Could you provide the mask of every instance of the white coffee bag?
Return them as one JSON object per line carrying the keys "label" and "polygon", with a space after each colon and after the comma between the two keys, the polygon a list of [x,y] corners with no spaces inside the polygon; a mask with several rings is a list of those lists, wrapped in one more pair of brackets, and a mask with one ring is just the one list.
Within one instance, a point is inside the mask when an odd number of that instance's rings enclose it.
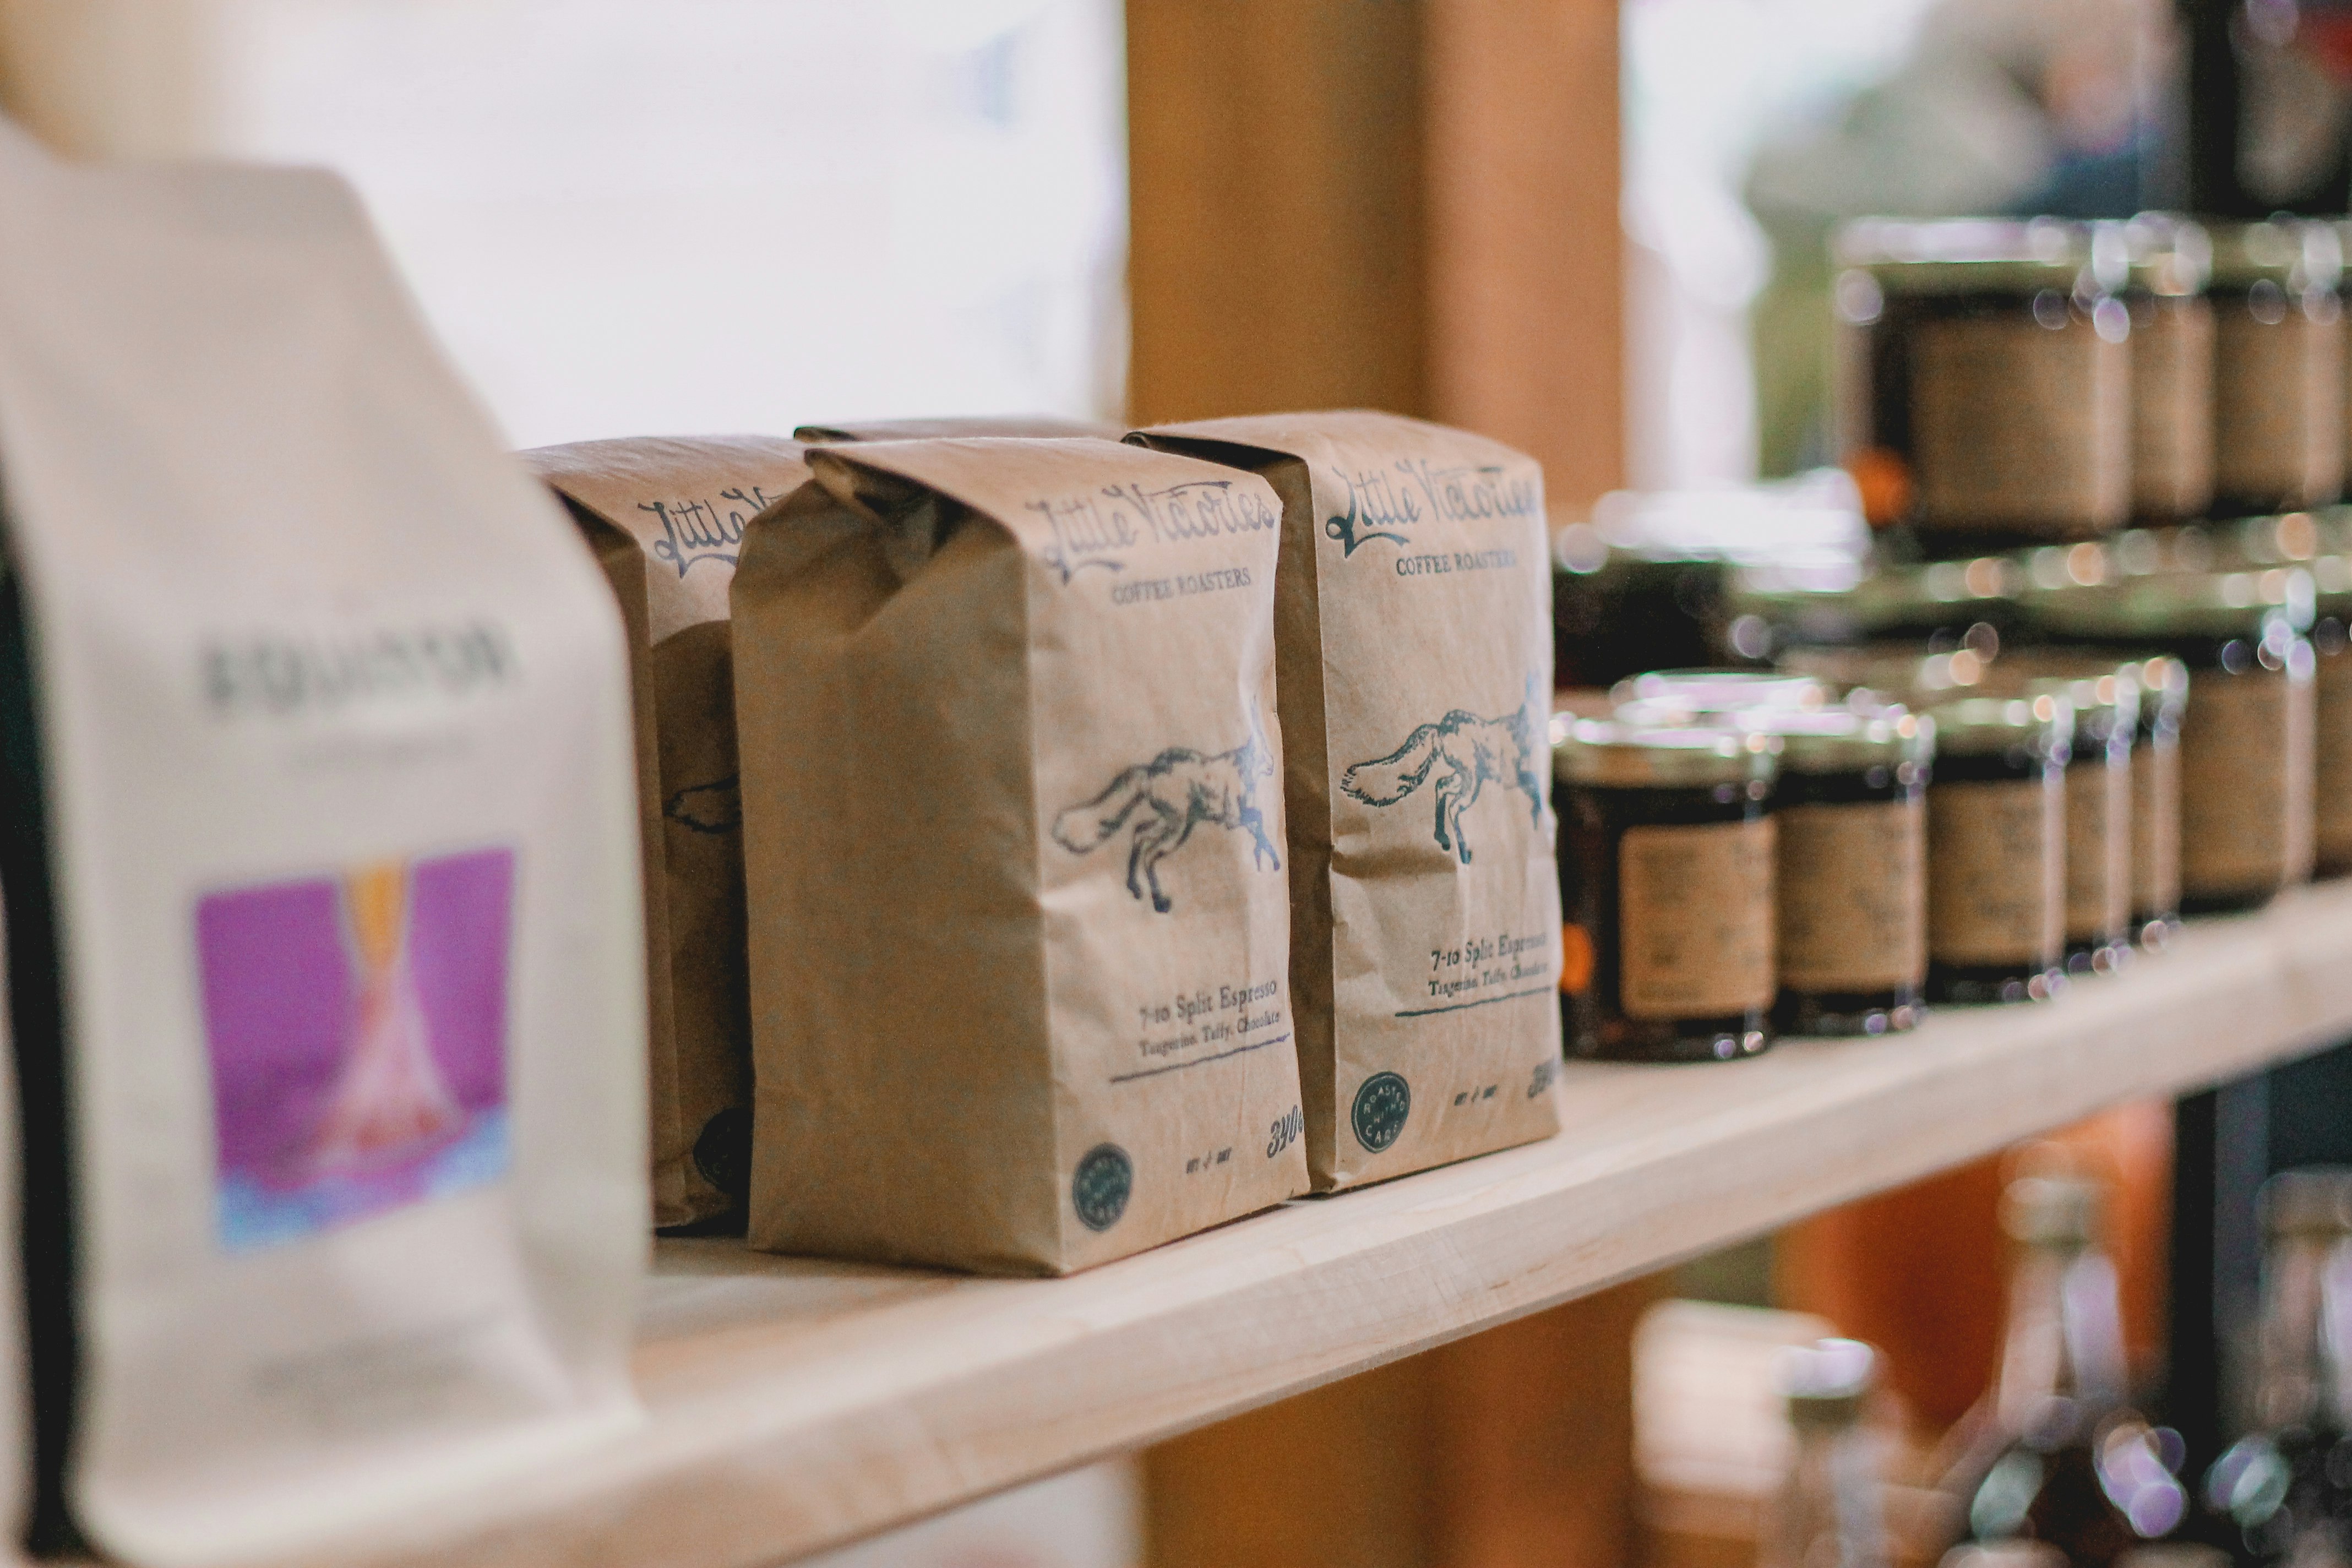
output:
{"label": "white coffee bag", "polygon": [[[22,1265],[24,1239],[20,1219],[21,1170],[19,1109],[5,975],[0,975],[0,1563],[17,1563],[27,1520],[33,1450],[30,1425],[29,1364],[26,1351]],[[0,918],[0,953],[9,934],[4,917]]]}
{"label": "white coffee bag", "polygon": [[431,347],[347,190],[324,174],[253,171],[103,175],[64,169],[0,131],[0,481],[8,573],[0,588],[0,785],[18,1053],[28,1103],[56,1113],[37,1133],[28,1215],[70,1214],[70,1272],[32,1282],[42,1490],[107,1553],[166,1568],[248,1557],[429,1517],[431,1499],[604,1433],[631,1417],[625,1361],[646,1214],[645,999],[627,664],[613,601],[554,501],[517,467]]}

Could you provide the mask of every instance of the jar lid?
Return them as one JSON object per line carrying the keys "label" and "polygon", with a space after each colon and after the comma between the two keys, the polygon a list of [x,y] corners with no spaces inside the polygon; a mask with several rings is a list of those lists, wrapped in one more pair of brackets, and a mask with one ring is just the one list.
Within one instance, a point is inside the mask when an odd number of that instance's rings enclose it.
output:
{"label": "jar lid", "polygon": [[1620,705],[1640,700],[1691,713],[1725,712],[1758,708],[1819,708],[1828,697],[1822,683],[1808,676],[1767,669],[1678,669],[1646,672],[1620,682],[1611,692]]}
{"label": "jar lid", "polygon": [[1734,723],[1778,736],[1782,742],[1781,771],[1812,774],[1855,772],[1873,766],[1931,763],[1936,748],[1936,727],[1933,719],[1893,706],[1868,712],[1832,709],[1807,711],[1753,710],[1734,716]]}
{"label": "jar lid", "polygon": [[2074,710],[2077,731],[2101,734],[2136,725],[2140,703],[2139,663],[2084,650],[2036,647],[1994,660],[1975,689],[1991,696],[2053,692],[2066,697]]}
{"label": "jar lid", "polygon": [[2067,545],[2039,546],[2024,553],[2021,563],[2025,585],[2041,590],[2097,584],[2125,574],[2119,564],[2111,559],[2110,548],[2099,542],[2084,542]]}
{"label": "jar lid", "polygon": [[1775,1388],[1785,1401],[1791,1424],[1801,1427],[1847,1426],[1856,1423],[1877,1380],[1877,1354],[1870,1345],[1849,1338],[1825,1338],[1808,1344],[1786,1346],[1775,1357],[1773,1374]]}
{"label": "jar lid", "polygon": [[2294,296],[2315,290],[2333,290],[2338,286],[2342,267],[2342,245],[2335,227],[2325,221],[2277,218],[2248,224],[2221,224],[2209,227],[2212,261],[2210,281],[2216,289],[2241,289],[2267,279]]}
{"label": "jar lid", "polygon": [[1904,705],[1917,707],[1921,700],[1938,700],[1976,685],[1987,662],[1974,648],[1963,647],[1946,653],[1926,653],[1917,643],[1888,641],[1853,647],[1790,649],[1780,658],[1782,668],[1818,678],[1845,697],[1851,706],[1870,707],[1868,701],[1857,701],[1857,694],[1866,691]]}
{"label": "jar lid", "polygon": [[2184,661],[2169,655],[2154,655],[2137,658],[2137,682],[2140,688],[2143,719],[2152,707],[2166,717],[2177,720],[2184,710],[2189,688],[2189,673]]}
{"label": "jar lid", "polygon": [[2105,1194],[2097,1183],[2079,1176],[2055,1173],[2026,1176],[2011,1183],[2001,1197],[2000,1216],[2004,1230],[2012,1239],[2028,1246],[2082,1248],[2096,1242],[2102,1224]]}
{"label": "jar lid", "polygon": [[2352,553],[2352,503],[2338,503],[2312,510],[2309,513],[2318,532],[2320,553]]}
{"label": "jar lid", "polygon": [[2263,1234],[2273,1237],[2293,1235],[2332,1236],[2352,1235],[2352,1168],[2323,1166],[2292,1170],[2275,1174],[2263,1184],[2257,1199]]}
{"label": "jar lid", "polygon": [[[2074,293],[2092,260],[2088,231],[2082,225],[2047,218],[2024,221],[1978,219],[1909,220],[1864,217],[1841,226],[1832,238],[1832,259],[1842,267],[1861,270],[1880,291],[1905,295],[2032,294],[2049,288]],[[1853,289],[1839,287],[1840,304],[1851,319],[1856,315],[1844,297]],[[1874,310],[1860,319],[1874,319]]]}
{"label": "jar lid", "polygon": [[1850,634],[1864,637],[1895,628],[1947,625],[1970,618],[2013,598],[2025,581],[2019,564],[2006,557],[1990,556],[1971,560],[1882,568],[1854,583],[1832,584],[1792,582],[1761,572],[1735,576],[1727,595],[1731,615],[1754,614],[1786,623],[1808,616],[1827,625],[1832,617]]}
{"label": "jar lid", "polygon": [[1579,720],[1554,748],[1555,777],[1567,782],[1625,787],[1705,785],[1726,783],[1772,782],[1782,743],[1778,736],[1729,727],[1664,727],[1632,723],[1618,720]]}
{"label": "jar lid", "polygon": [[2258,634],[2279,623],[2299,632],[2310,626],[2314,612],[2313,574],[2298,566],[2260,570],[2161,573],[2113,584],[2029,592],[2021,601],[2030,617],[2053,632],[2103,640],[2162,640],[2173,637]]}
{"label": "jar lid", "polygon": [[2315,605],[2341,616],[2347,608],[2352,608],[2352,554],[2327,554],[2315,557],[2307,563],[2314,583]]}
{"label": "jar lid", "polygon": [[2121,249],[2130,285],[2158,295],[2179,296],[2201,294],[2212,271],[2212,241],[2202,225],[2179,214],[2143,213],[2126,222],[2094,225],[2093,251],[2104,276],[2108,269],[2104,253],[2111,245]]}
{"label": "jar lid", "polygon": [[1969,697],[1939,704],[1927,712],[1936,724],[1937,751],[1943,755],[1981,755],[2005,752],[2022,743],[2045,758],[2061,758],[2073,739],[2074,714],[2071,704],[2062,693],[2042,692],[2010,698]]}
{"label": "jar lid", "polygon": [[2321,552],[2323,542],[2320,521],[2309,511],[2294,511],[2276,515],[2254,517],[2207,525],[2212,542],[2214,565],[2229,570],[2284,565],[2310,561]]}
{"label": "jar lid", "polygon": [[[2112,584],[2134,577],[2184,571],[2208,571],[2213,567],[2215,551],[2211,531],[2202,523],[2189,523],[2150,528],[2128,529],[2112,536],[2100,547],[2104,581]],[[2038,586],[2063,587],[2064,583],[2037,584]]]}
{"label": "jar lid", "polygon": [[1885,568],[1856,586],[1856,617],[1864,631],[1954,623],[1982,616],[2013,601],[2026,584],[2020,563],[2004,556],[1985,556],[1973,559]]}
{"label": "jar lid", "polygon": [[[2306,563],[2331,548],[2343,549],[2312,511],[2127,531],[2116,536],[2103,548],[2105,580],[2111,582],[2169,573],[2252,570]],[[2036,586],[2063,587],[2067,584],[2035,574]],[[2077,581],[2095,584],[2102,579],[2085,576]]]}

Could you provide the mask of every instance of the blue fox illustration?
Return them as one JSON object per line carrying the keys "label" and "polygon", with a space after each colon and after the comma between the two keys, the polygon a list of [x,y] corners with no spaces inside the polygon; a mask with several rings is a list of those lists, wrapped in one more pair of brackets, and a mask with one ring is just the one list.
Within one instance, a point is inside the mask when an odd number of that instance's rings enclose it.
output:
{"label": "blue fox illustration", "polygon": [[1489,781],[1521,790],[1530,802],[1532,820],[1540,826],[1545,801],[1538,725],[1532,684],[1528,707],[1496,719],[1455,709],[1436,721],[1419,725],[1393,752],[1347,767],[1340,781],[1343,793],[1367,805],[1382,807],[1397,805],[1435,775],[1433,837],[1440,847],[1452,851],[1464,865],[1475,858],[1463,829],[1463,816]]}
{"label": "blue fox illustration", "polygon": [[1254,710],[1250,737],[1230,751],[1207,755],[1187,748],[1168,748],[1150,761],[1122,769],[1098,795],[1057,813],[1052,837],[1072,854],[1084,855],[1097,849],[1134,818],[1127,876],[1127,889],[1139,901],[1147,896],[1157,913],[1170,913],[1173,906],[1158,879],[1159,864],[1183,846],[1203,824],[1252,834],[1254,863],[1261,868],[1281,869],[1280,858],[1267,833],[1256,796],[1257,784],[1273,777],[1276,768],[1258,716]]}

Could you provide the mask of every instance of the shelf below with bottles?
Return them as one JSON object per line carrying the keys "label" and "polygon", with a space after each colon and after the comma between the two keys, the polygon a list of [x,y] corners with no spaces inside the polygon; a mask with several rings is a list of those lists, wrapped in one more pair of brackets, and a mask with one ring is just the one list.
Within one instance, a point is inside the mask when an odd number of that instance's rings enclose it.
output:
{"label": "shelf below with bottles", "polygon": [[319,1562],[376,1565],[660,1563],[675,1568],[743,1568],[809,1552],[1287,1395],[1951,1166],[2131,1098],[2190,1091],[2352,1036],[2352,884],[2303,889],[2259,914],[2193,923],[2168,952],[2044,1005],[1943,1012],[1914,1034],[1872,1041],[1789,1041],[1750,1062],[1674,1068],[1570,1065],[1559,1089],[1565,1129],[1557,1139],[1335,1197],[1306,1201],[1064,1280],[1004,1280],[764,1257],[727,1240],[660,1243],[635,1363],[647,1418],[635,1431],[521,1485],[501,1484]]}

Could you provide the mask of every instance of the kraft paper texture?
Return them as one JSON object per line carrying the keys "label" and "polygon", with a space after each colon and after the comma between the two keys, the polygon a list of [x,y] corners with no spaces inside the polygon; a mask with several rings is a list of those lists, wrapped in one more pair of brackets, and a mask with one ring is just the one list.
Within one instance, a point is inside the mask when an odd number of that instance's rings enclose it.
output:
{"label": "kraft paper texture", "polygon": [[620,601],[629,631],[635,717],[648,946],[649,1074],[655,1224],[666,1226],[709,1222],[741,1207],[749,1189],[751,1046],[728,593],[746,525],[808,479],[801,444],[771,437],[600,440],[522,453],[524,464],[567,501]]}
{"label": "kraft paper texture", "polygon": [[733,590],[757,1098],[750,1238],[762,1247],[1033,1274],[1084,1268],[1265,1207],[1307,1188],[1287,946],[1282,754],[1273,643],[1279,503],[1263,480],[1217,466],[1100,440],[983,439],[812,448],[813,483],[753,523]]}
{"label": "kraft paper texture", "polygon": [[1550,559],[1538,465],[1516,451],[1468,433],[1381,413],[1338,412],[1218,420],[1139,431],[1129,439],[1263,474],[1283,499],[1282,552],[1275,613],[1290,835],[1292,952],[1310,1163],[1318,1190],[1378,1180],[1549,1135],[1559,1123],[1548,1086],[1561,1046],[1557,983],[1561,929],[1549,795]]}

